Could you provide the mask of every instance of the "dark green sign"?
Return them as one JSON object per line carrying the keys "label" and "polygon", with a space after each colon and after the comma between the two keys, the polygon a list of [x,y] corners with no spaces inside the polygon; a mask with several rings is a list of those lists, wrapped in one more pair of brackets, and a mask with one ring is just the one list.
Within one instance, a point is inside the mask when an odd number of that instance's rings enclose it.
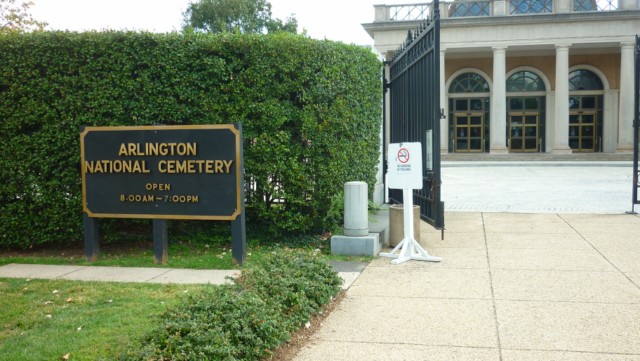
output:
{"label": "dark green sign", "polygon": [[83,199],[83,209],[90,217],[219,220],[234,220],[241,212],[241,197],[242,175],[240,157],[240,132],[234,124],[226,125],[111,127],[85,127],[80,135]]}

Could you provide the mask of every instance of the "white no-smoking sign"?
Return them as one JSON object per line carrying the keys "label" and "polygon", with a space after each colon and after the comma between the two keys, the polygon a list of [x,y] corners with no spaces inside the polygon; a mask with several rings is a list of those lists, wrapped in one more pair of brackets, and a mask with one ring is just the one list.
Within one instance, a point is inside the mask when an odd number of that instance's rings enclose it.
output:
{"label": "white no-smoking sign", "polygon": [[423,189],[423,169],[422,148],[421,143],[391,143],[388,149],[388,162],[387,183],[390,188],[403,190],[404,239],[389,253],[380,253],[381,256],[395,258],[391,263],[398,264],[411,260],[416,260],[438,262],[442,260],[440,257],[431,256],[413,237],[414,233],[413,224],[413,189]]}
{"label": "white no-smoking sign", "polygon": [[397,189],[422,189],[423,180],[422,159],[422,147],[420,142],[413,143],[393,143],[389,145],[388,152],[388,165],[387,180],[390,188]]}

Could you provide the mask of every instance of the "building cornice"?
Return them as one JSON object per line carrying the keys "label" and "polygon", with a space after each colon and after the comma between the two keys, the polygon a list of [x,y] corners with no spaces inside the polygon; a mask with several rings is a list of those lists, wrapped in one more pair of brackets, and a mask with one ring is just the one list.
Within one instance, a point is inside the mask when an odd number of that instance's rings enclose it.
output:
{"label": "building cornice", "polygon": [[[441,19],[441,29],[467,27],[500,26],[519,26],[525,24],[531,24],[538,25],[542,24],[571,23],[577,23],[631,21],[640,21],[640,10],[618,10],[620,11],[599,12],[561,13],[496,16],[474,17],[445,18]],[[373,39],[375,32],[386,31],[405,31],[415,29],[423,22],[420,21],[386,21],[382,22],[365,23],[361,25]]]}

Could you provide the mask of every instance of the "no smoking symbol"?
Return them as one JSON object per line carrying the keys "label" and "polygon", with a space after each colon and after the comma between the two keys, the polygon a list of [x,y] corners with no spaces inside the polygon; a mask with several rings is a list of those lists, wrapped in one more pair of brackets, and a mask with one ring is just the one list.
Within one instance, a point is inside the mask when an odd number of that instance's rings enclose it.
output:
{"label": "no smoking symbol", "polygon": [[397,157],[398,157],[398,161],[403,164],[408,162],[410,158],[410,154],[408,150],[406,148],[402,148],[400,149],[399,149]]}

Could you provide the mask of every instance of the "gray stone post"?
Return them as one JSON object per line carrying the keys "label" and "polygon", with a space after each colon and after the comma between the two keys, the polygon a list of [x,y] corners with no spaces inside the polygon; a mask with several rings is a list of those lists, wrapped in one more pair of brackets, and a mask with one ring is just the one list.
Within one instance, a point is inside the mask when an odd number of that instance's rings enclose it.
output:
{"label": "gray stone post", "polygon": [[366,182],[347,182],[344,186],[344,233],[346,236],[357,237],[367,236],[369,234],[368,223],[368,188]]}

